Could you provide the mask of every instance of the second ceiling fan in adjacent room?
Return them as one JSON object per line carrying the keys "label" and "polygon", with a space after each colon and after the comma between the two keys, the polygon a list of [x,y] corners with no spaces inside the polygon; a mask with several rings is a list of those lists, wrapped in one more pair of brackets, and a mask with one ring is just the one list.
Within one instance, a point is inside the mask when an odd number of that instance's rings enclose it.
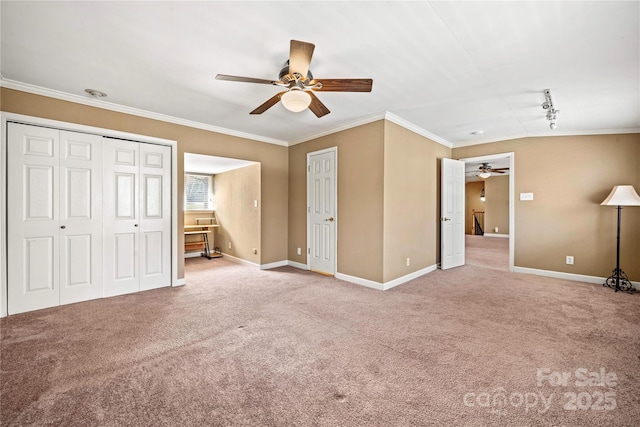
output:
{"label": "second ceiling fan in adjacent room", "polygon": [[467,172],[467,176],[477,176],[480,178],[485,179],[489,178],[493,174],[503,174],[510,169],[508,167],[498,168],[492,168],[490,164],[485,162],[481,164],[477,170],[469,172]]}

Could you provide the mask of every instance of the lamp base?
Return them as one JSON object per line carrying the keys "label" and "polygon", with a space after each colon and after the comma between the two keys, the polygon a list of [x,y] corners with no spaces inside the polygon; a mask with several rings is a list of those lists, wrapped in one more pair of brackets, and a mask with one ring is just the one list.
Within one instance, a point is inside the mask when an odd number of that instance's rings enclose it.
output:
{"label": "lamp base", "polygon": [[621,269],[616,268],[612,271],[612,275],[607,279],[603,285],[610,288],[615,289],[615,291],[625,291],[629,293],[632,293],[636,291],[635,287],[628,278],[625,272]]}

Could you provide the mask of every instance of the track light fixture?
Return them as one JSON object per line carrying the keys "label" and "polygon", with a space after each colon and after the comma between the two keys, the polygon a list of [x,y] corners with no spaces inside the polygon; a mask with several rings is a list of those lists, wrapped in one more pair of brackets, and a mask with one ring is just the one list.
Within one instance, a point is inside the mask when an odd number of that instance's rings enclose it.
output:
{"label": "track light fixture", "polygon": [[552,130],[556,129],[557,125],[556,122],[557,116],[556,116],[559,111],[554,108],[553,102],[551,96],[550,89],[545,89],[544,92],[545,97],[545,101],[542,105],[542,108],[547,111],[546,116],[547,120],[551,123],[549,125]]}

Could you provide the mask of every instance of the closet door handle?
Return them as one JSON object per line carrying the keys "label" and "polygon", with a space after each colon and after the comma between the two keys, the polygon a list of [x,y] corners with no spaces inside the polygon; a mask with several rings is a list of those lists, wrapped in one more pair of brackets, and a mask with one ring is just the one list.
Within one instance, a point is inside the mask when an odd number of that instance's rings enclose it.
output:
{"label": "closet door handle", "polygon": [[134,224],[134,227],[138,227],[139,225],[138,224]]}
{"label": "closet door handle", "polygon": [[66,229],[66,226],[65,225],[61,225],[60,228],[62,229]]}

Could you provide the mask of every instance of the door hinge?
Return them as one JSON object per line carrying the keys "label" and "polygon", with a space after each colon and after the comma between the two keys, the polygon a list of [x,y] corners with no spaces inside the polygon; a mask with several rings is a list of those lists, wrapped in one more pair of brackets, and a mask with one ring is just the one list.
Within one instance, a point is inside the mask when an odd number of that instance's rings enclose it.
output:
{"label": "door hinge", "polygon": [[311,171],[311,167],[309,164],[307,167],[307,171],[310,172]]}
{"label": "door hinge", "polygon": [[308,213],[310,213],[310,207],[307,208]]}
{"label": "door hinge", "polygon": [[309,247],[307,253],[310,254],[310,249]]}

